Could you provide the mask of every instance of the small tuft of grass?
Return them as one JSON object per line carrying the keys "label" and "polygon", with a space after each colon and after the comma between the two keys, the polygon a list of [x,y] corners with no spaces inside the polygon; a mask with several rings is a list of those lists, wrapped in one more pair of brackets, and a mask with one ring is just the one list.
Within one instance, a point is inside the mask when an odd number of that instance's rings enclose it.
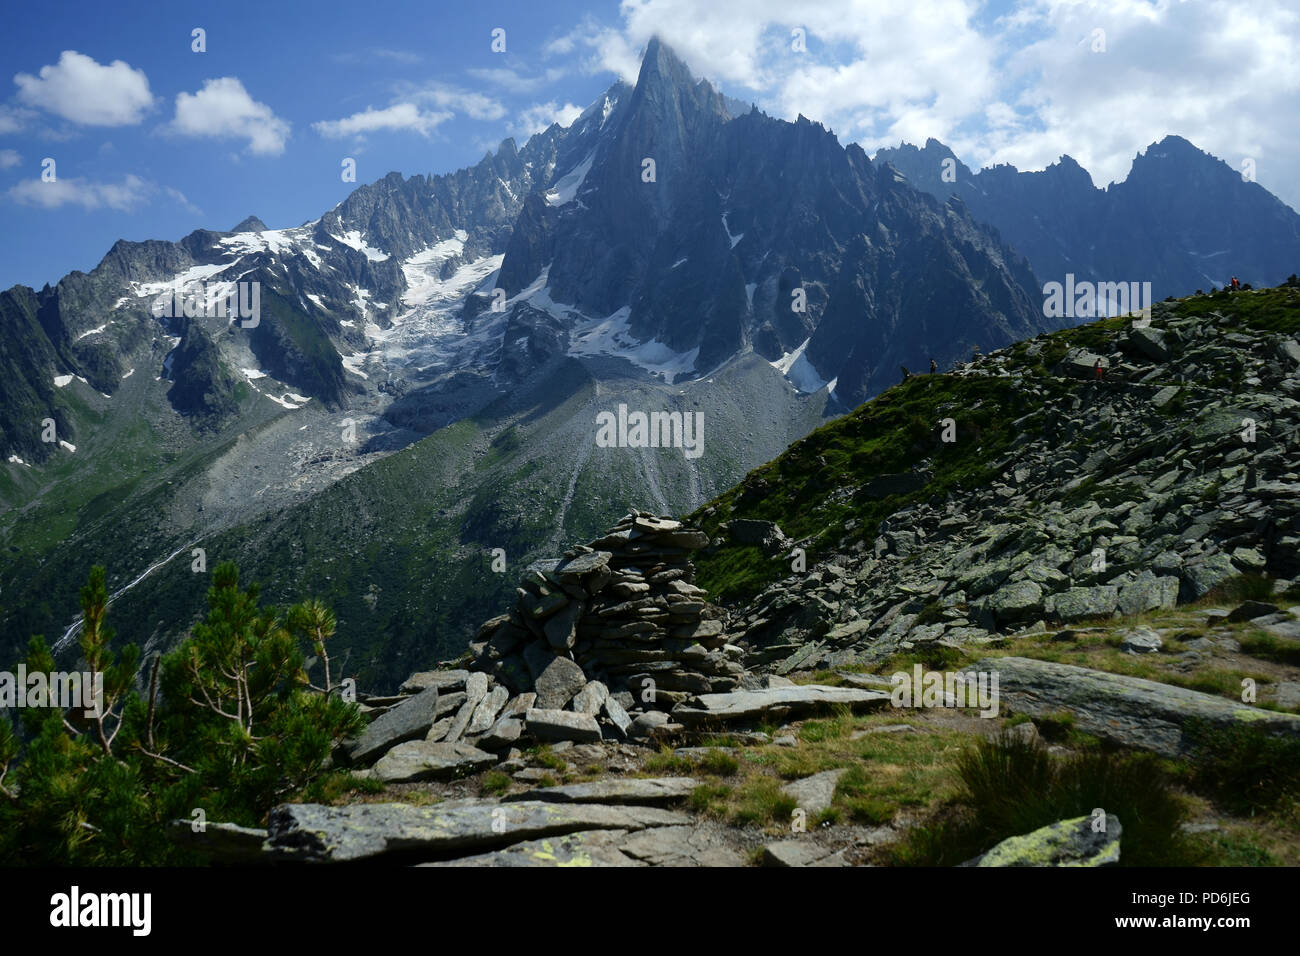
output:
{"label": "small tuft of grass", "polygon": [[675,775],[686,775],[692,772],[694,768],[692,763],[688,758],[674,754],[672,748],[666,745],[661,745],[660,751],[646,759],[644,766],[645,770],[652,773]]}
{"label": "small tuft of grass", "polygon": [[500,796],[507,792],[512,782],[510,777],[502,771],[491,771],[483,777],[480,787],[482,796]]}
{"label": "small tuft of grass", "polygon": [[1039,744],[1022,741],[1005,734],[991,740],[983,740],[957,760],[963,788],[955,805],[929,825],[913,829],[894,851],[894,861],[904,865],[954,865],[979,855],[1009,837],[1030,833],[1060,820],[1090,815],[1096,807],[1118,817],[1123,827],[1121,866],[1189,865],[1202,857],[1180,828],[1188,815],[1185,801],[1173,790],[1173,782],[1161,761],[1149,754],[1122,754],[1092,749],[1065,759],[1054,759]]}
{"label": "small tuft of grass", "polygon": [[739,799],[732,809],[732,822],[761,826],[774,823],[788,825],[797,806],[797,799],[782,792],[778,781],[768,777],[755,777],[748,781],[739,792]]}
{"label": "small tuft of grass", "polygon": [[712,784],[706,783],[698,786],[692,791],[688,800],[689,807],[698,814],[716,818],[724,817],[726,813],[726,801],[733,791],[733,787],[722,784]]}
{"label": "small tuft of grass", "polygon": [[1225,728],[1217,728],[1194,718],[1185,727],[1191,744],[1193,785],[1213,796],[1220,805],[1234,813],[1278,812],[1294,815],[1300,802],[1300,739],[1272,736],[1249,724],[1240,724]]}
{"label": "small tuft of grass", "polygon": [[722,749],[711,749],[702,758],[699,765],[700,771],[717,776],[732,776],[738,772],[740,765],[739,761],[736,757]]}
{"label": "small tuft of grass", "polygon": [[1300,643],[1282,640],[1267,632],[1257,631],[1248,634],[1236,636],[1243,652],[1251,656],[1281,664],[1300,667]]}

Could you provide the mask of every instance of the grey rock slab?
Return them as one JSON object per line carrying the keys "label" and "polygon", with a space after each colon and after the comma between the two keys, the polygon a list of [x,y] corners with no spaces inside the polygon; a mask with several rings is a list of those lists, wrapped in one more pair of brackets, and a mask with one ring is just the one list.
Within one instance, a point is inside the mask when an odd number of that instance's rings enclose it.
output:
{"label": "grey rock slab", "polygon": [[1070,622],[1095,617],[1105,617],[1113,614],[1118,607],[1118,589],[1112,585],[1072,588],[1066,591],[1050,596],[1047,600],[1048,611],[1053,613],[1063,621]]}
{"label": "grey rock slab", "polygon": [[434,722],[438,707],[439,693],[437,686],[430,686],[405,702],[383,714],[366,727],[360,737],[346,745],[348,756],[353,763],[366,763],[378,757],[397,744],[423,736],[427,733]]}
{"label": "grey rock slab", "polygon": [[1295,640],[1300,640],[1300,621],[1290,621],[1273,624],[1265,625],[1263,629],[1272,635],[1286,639]]}
{"label": "grey rock slab", "polygon": [[442,691],[450,691],[463,689],[465,682],[469,675],[469,670],[458,669],[438,671],[418,672],[410,675],[400,689],[404,693],[416,693],[430,687],[435,687]]}
{"label": "grey rock slab", "polygon": [[342,862],[396,858],[411,861],[445,859],[498,849],[520,842],[590,830],[638,831],[651,827],[688,825],[691,819],[686,814],[652,807],[546,803],[540,801],[505,803],[485,798],[422,806],[395,803],[328,806],[317,804],[284,804],[270,811],[267,846],[277,861]]}
{"label": "grey rock slab", "polygon": [[482,697],[474,711],[465,732],[469,735],[473,735],[485,732],[493,725],[509,697],[509,693],[504,687],[498,686]]}
{"label": "grey rock slab", "polygon": [[793,687],[783,687],[716,694],[702,694],[673,707],[672,716],[675,721],[688,725],[715,720],[738,720],[758,717],[774,707],[795,711],[804,711],[836,705],[867,708],[883,707],[890,701],[890,694],[871,690],[820,685],[800,685]]}
{"label": "grey rock slab", "polygon": [[1157,632],[1147,626],[1140,626],[1132,629],[1125,634],[1120,649],[1133,654],[1145,654],[1158,652],[1163,646],[1163,640]]}
{"label": "grey rock slab", "polygon": [[477,708],[479,700],[471,697],[466,699],[454,716],[443,738],[447,743],[453,743],[460,740],[469,724],[474,712]]}
{"label": "grey rock slab", "polygon": [[418,864],[423,867],[498,867],[511,868],[586,867],[631,867],[648,865],[622,853],[618,846],[630,835],[625,830],[592,830],[521,842],[497,851],[433,863]]}
{"label": "grey rock slab", "polygon": [[733,867],[746,865],[745,857],[725,842],[718,831],[709,827],[677,826],[646,829],[625,837],[619,843],[619,849],[625,855],[651,866],[668,866]]}
{"label": "grey rock slab", "polygon": [[639,715],[632,721],[628,731],[628,736],[635,738],[644,738],[652,736],[656,730],[669,724],[671,720],[669,715],[661,711],[651,710]]}
{"label": "grey rock slab", "polygon": [[1028,834],[1008,838],[981,856],[960,865],[982,867],[1095,867],[1116,865],[1119,861],[1122,829],[1119,819],[1111,814],[1106,814],[1104,832],[1094,830],[1092,816],[1086,816],[1058,822]]}
{"label": "grey rock slab", "polygon": [[[762,864],[768,867],[802,867],[818,865],[822,861],[837,854],[833,851],[811,840],[789,839],[765,845],[763,849]],[[846,865],[841,856],[839,865]]]}
{"label": "grey rock slab", "polygon": [[1117,603],[1119,610],[1127,616],[1157,609],[1171,609],[1176,606],[1180,583],[1177,577],[1165,576],[1150,580],[1131,582],[1120,587]]}
{"label": "grey rock slab", "polygon": [[565,740],[577,742],[600,741],[602,737],[599,725],[592,715],[554,709],[534,708],[526,712],[524,720],[528,732],[540,740]]}
{"label": "grey rock slab", "polygon": [[1230,699],[1149,680],[1059,663],[1015,657],[990,658],[969,667],[968,672],[997,674],[1000,701],[1016,712],[1038,718],[1062,711],[1072,712],[1079,730],[1172,758],[1186,751],[1189,745],[1183,727],[1194,716],[1221,728],[1246,723],[1272,735],[1300,735],[1300,716],[1282,714],[1245,705]]}
{"label": "grey rock slab", "polygon": [[490,729],[475,741],[477,746],[487,749],[499,749],[515,743],[519,740],[523,733],[524,727],[523,721],[516,717],[502,717]]}
{"label": "grey rock slab", "polygon": [[563,803],[589,803],[650,805],[677,802],[686,799],[696,787],[700,785],[700,781],[689,777],[666,777],[662,778],[616,778],[545,788],[509,796],[505,800],[538,800]]}
{"label": "grey rock slab", "polygon": [[496,764],[498,757],[463,742],[452,743],[418,740],[400,744],[390,750],[372,767],[372,777],[388,784],[424,780],[447,780],[471,774]]}
{"label": "grey rock slab", "polygon": [[797,806],[811,816],[821,812],[831,806],[835,790],[839,780],[847,771],[844,767],[822,772],[788,783],[781,787],[782,792],[798,801]]}
{"label": "grey rock slab", "polygon": [[602,703],[602,712],[614,725],[619,735],[623,737],[628,737],[633,721],[619,700],[614,695],[609,695]]}
{"label": "grey rock slab", "polygon": [[594,715],[599,713],[609,693],[606,685],[599,681],[591,681],[580,691],[575,695],[572,701],[572,708],[575,712]]}
{"label": "grey rock slab", "polygon": [[561,709],[586,685],[586,678],[580,666],[570,659],[555,655],[544,646],[536,642],[525,653],[525,658],[534,677],[534,686],[537,694],[536,705],[542,709]]}

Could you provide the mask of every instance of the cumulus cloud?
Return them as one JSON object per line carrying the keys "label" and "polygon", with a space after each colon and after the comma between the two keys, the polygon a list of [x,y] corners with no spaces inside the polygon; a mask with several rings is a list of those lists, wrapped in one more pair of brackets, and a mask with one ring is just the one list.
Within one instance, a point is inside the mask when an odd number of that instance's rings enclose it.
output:
{"label": "cumulus cloud", "polygon": [[[1244,158],[1255,158],[1260,182],[1294,206],[1300,205],[1300,127],[1289,120],[1300,111],[1300,14],[1291,0],[1091,0],[1015,0],[1000,18],[982,0],[819,0],[818,4],[794,5],[785,0],[718,0],[705,6],[690,0],[624,0],[617,24],[589,18],[543,46],[544,55],[564,58],[578,69],[635,80],[644,44],[657,33],[701,76],[706,76],[727,93],[755,100],[765,111],[791,120],[801,112],[869,150],[934,136],[946,142],[974,167],[1008,161],[1023,169],[1041,169],[1067,152],[1092,171],[1098,184],[1124,178],[1135,154],[1168,133],[1178,133],[1237,167]],[[804,30],[805,50],[795,50],[792,31]]]}
{"label": "cumulus cloud", "polygon": [[72,50],[64,50],[57,64],[42,66],[38,76],[19,72],[14,78],[20,101],[77,124],[100,126],[120,126],[138,124],[154,102],[144,70],[132,69],[125,61],[117,60],[106,66],[85,55]]}
{"label": "cumulus cloud", "polygon": [[53,209],[68,205],[78,205],[87,211],[106,207],[121,211],[128,211],[147,202],[150,194],[156,187],[136,175],[127,175],[120,183],[95,182],[81,178],[59,178],[49,183],[38,178],[20,181],[6,192],[10,198],[21,204]]}
{"label": "cumulus cloud", "polygon": [[21,161],[21,157],[15,150],[9,149],[0,149],[0,169],[7,169],[18,165]]}
{"label": "cumulus cloud", "polygon": [[527,137],[545,130],[556,122],[566,128],[582,114],[583,108],[567,102],[559,106],[555,100],[544,103],[535,104],[524,111],[512,127],[516,135]]}
{"label": "cumulus cloud", "polygon": [[367,134],[382,131],[411,131],[427,137],[441,124],[459,115],[478,120],[494,121],[506,116],[506,109],[499,101],[489,95],[440,83],[424,84],[400,83],[395,86],[396,99],[388,106],[380,109],[369,107],[362,111],[336,120],[325,120],[312,123],[312,129],[326,138],[363,137]]}
{"label": "cumulus cloud", "polygon": [[338,120],[316,122],[311,125],[317,133],[328,138],[344,138],[384,130],[410,130],[426,136],[440,124],[454,116],[450,111],[423,111],[414,103],[399,103],[381,110],[370,108]]}
{"label": "cumulus cloud", "polygon": [[253,100],[239,79],[232,76],[206,80],[202,89],[193,94],[181,92],[176,98],[175,113],[170,129],[182,135],[199,138],[228,138],[247,139],[247,151],[260,155],[278,155],[283,153],[290,130],[290,123],[276,116],[267,104]]}

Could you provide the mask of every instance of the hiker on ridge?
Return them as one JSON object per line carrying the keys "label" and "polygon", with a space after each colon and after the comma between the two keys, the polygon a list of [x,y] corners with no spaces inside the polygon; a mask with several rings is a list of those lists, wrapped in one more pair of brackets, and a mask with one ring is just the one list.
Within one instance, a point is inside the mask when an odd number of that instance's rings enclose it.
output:
{"label": "hiker on ridge", "polygon": [[1103,368],[1102,359],[1099,355],[1094,366],[1095,376],[1096,380],[1099,381],[1103,379],[1104,370]]}

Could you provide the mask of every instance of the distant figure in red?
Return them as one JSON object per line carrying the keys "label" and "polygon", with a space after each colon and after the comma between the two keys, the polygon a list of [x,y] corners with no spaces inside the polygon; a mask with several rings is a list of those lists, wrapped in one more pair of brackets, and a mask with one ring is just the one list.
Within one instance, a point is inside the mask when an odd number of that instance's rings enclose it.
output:
{"label": "distant figure in red", "polygon": [[1102,361],[1101,357],[1098,357],[1094,366],[1095,376],[1096,380],[1102,380],[1104,374]]}
{"label": "distant figure in red", "polygon": [[1231,281],[1230,288],[1234,291],[1239,291],[1241,287],[1238,277],[1234,276],[1231,277]]}

